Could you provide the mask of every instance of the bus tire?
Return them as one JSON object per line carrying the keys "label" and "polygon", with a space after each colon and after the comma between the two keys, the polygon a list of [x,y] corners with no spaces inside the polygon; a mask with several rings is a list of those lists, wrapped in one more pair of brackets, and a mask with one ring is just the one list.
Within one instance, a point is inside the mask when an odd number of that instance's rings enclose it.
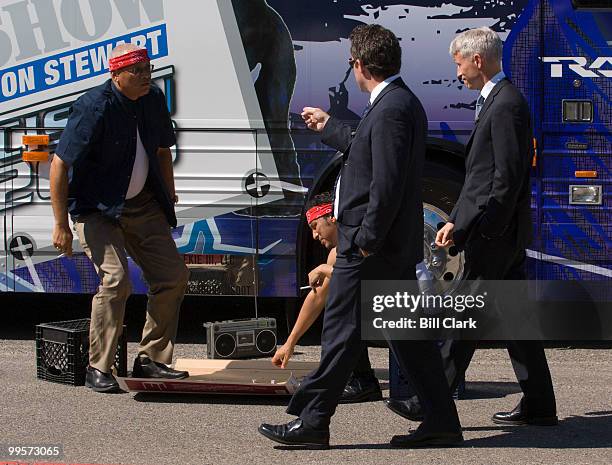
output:
{"label": "bus tire", "polygon": [[444,284],[436,290],[440,292],[449,292],[456,288],[463,278],[463,254],[458,252],[454,246],[447,248],[438,248],[434,242],[436,232],[448,221],[451,212],[459,196],[463,182],[463,173],[454,167],[436,161],[426,160],[423,179],[424,236],[424,252],[425,258],[424,263],[429,273],[429,278]]}

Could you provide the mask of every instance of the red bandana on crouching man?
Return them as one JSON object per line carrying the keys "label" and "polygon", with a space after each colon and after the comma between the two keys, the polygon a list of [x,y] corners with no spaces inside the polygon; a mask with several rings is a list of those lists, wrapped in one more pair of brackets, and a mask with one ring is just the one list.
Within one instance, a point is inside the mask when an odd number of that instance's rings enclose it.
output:
{"label": "red bandana on crouching man", "polygon": [[307,224],[309,224],[313,221],[319,218],[332,213],[333,211],[333,205],[334,204],[330,203],[323,204],[314,206],[306,211]]}

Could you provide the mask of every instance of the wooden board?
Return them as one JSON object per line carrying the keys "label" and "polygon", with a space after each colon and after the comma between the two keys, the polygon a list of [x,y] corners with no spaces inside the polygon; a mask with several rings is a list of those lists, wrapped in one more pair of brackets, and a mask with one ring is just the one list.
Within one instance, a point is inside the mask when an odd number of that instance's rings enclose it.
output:
{"label": "wooden board", "polygon": [[282,395],[287,396],[293,394],[302,378],[318,367],[318,362],[310,362],[290,361],[286,369],[281,369],[273,366],[269,360],[223,360],[177,359],[174,369],[189,371],[190,376],[182,380],[131,378],[117,378],[121,388],[125,391],[132,392],[220,394],[227,395]]}

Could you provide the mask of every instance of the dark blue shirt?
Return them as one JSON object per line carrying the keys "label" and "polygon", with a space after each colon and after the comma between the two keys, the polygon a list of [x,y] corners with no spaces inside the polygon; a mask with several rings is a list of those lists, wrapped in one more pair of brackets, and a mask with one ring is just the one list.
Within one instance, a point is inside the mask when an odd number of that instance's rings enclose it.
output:
{"label": "dark blue shirt", "polygon": [[136,154],[137,129],[149,160],[147,183],[165,214],[170,226],[176,226],[176,218],[172,200],[162,177],[157,148],[168,148],[177,143],[163,92],[153,84],[148,94],[134,101],[123,95],[110,80],[87,92],[72,105],[69,118],[55,153],[71,168],[69,175],[68,209],[71,216],[77,218],[82,215],[98,211],[114,219],[119,219],[124,205]]}

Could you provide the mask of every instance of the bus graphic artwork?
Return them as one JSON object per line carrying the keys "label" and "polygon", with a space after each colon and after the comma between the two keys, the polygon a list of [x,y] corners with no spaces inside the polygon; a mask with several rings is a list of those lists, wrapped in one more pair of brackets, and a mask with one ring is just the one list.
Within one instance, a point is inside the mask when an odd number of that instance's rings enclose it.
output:
{"label": "bus graphic artwork", "polygon": [[[91,264],[78,250],[75,258],[58,257],[51,245],[52,212],[49,202],[48,164],[23,161],[21,139],[24,134],[49,134],[52,153],[75,99],[107,78],[109,51],[118,43],[131,42],[147,49],[152,58],[154,82],[165,92],[179,142],[173,153],[179,203],[176,208],[179,225],[172,234],[192,273],[188,289],[191,294],[296,297],[310,267],[319,263],[323,252],[310,239],[301,215],[304,199],[332,188],[341,158],[304,127],[299,115],[305,105],[316,105],[355,125],[368,96],[359,91],[347,67],[349,32],[358,24],[380,23],[397,34],[403,49],[402,77],[425,105],[430,125],[424,183],[425,217],[423,270],[449,292],[463,277],[463,256],[455,250],[431,247],[437,228],[447,220],[464,180],[464,145],[472,131],[476,96],[457,80],[447,46],[458,31],[486,25],[496,30],[504,41],[503,70],[529,101],[535,132],[532,177],[532,209],[535,239],[528,253],[530,277],[537,279],[608,280],[612,278],[610,208],[612,127],[612,10],[605,1],[560,0],[470,1],[350,0],[338,2],[330,0],[183,0],[181,8],[172,8],[169,0],[87,2],[0,0],[0,210],[4,218],[0,254],[0,292],[93,292],[98,283]],[[134,290],[143,293],[148,289],[137,267],[131,262]]]}

